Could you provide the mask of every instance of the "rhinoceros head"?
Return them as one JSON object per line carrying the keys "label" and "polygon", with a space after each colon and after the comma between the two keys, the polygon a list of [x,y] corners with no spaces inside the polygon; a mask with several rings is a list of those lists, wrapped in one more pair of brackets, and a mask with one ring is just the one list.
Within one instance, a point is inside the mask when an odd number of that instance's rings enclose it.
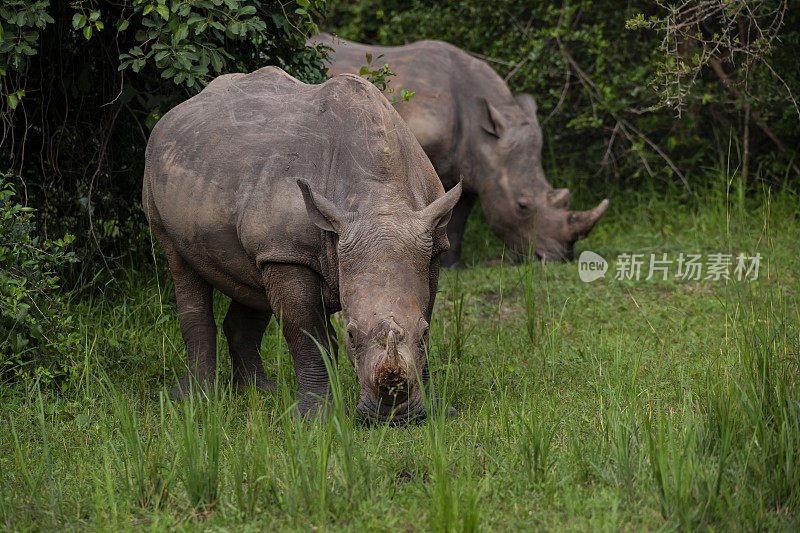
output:
{"label": "rhinoceros head", "polygon": [[477,99],[477,114],[480,126],[470,149],[471,173],[478,177],[481,204],[491,228],[511,250],[520,254],[528,253],[532,245],[537,257],[549,260],[572,260],[574,243],[587,235],[608,207],[608,200],[604,200],[594,209],[587,211],[569,211],[570,194],[568,189],[553,189],[546,180],[541,161],[542,133],[536,114],[538,106],[529,94],[519,94],[501,106],[481,98]]}
{"label": "rhinoceros head", "polygon": [[372,420],[408,420],[426,416],[423,376],[427,371],[427,350],[432,288],[438,279],[438,262],[432,259],[444,250],[435,241],[447,240],[443,233],[453,208],[461,195],[461,183],[422,210],[414,211],[405,205],[379,205],[353,212],[342,211],[332,202],[318,194],[313,194],[305,182],[299,181],[309,217],[316,226],[338,234],[337,254],[339,269],[339,295],[346,328],[346,351],[357,372],[360,385],[360,395],[356,412]]}

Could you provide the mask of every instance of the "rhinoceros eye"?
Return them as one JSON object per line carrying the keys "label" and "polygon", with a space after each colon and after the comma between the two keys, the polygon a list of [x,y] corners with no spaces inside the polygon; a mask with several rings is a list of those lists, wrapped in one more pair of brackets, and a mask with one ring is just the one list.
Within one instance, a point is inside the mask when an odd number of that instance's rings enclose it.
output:
{"label": "rhinoceros eye", "polygon": [[518,208],[522,211],[524,212],[528,210],[529,208],[528,202],[525,200],[519,200],[517,203]]}
{"label": "rhinoceros eye", "polygon": [[350,322],[347,327],[347,331],[348,341],[352,346],[355,346],[358,336],[358,332],[356,324],[352,322]]}

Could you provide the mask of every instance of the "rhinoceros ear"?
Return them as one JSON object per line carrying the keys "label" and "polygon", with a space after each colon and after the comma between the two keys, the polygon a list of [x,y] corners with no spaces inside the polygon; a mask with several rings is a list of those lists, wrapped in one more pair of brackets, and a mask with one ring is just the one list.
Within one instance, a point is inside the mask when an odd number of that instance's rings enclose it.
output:
{"label": "rhinoceros ear", "polygon": [[537,104],[535,100],[532,95],[525,93],[518,93],[513,95],[517,103],[524,111],[526,115],[531,118],[535,118],[537,114],[538,108]]}
{"label": "rhinoceros ear", "polygon": [[304,180],[297,180],[297,183],[301,190],[304,200],[308,216],[315,225],[324,230],[334,232],[338,234],[341,232],[345,218],[341,210],[326,198],[321,195],[315,196],[312,192],[308,183]]}
{"label": "rhinoceros ear", "polygon": [[446,226],[450,219],[453,208],[460,198],[462,191],[462,179],[458,184],[445,193],[445,194],[420,211],[420,217],[433,229],[442,228]]}
{"label": "rhinoceros ear", "polygon": [[481,125],[484,130],[488,133],[499,138],[502,137],[503,133],[507,127],[507,120],[498,109],[485,99],[482,99],[484,105],[486,109]]}

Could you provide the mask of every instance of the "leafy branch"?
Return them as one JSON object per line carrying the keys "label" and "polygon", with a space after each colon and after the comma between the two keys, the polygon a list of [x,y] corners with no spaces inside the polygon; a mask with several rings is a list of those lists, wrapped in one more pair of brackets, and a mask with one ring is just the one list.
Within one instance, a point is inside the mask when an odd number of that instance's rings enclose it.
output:
{"label": "leafy branch", "polygon": [[[394,104],[401,101],[408,101],[414,96],[415,92],[402,89],[399,91],[400,97],[394,96],[395,89],[389,87],[390,77],[396,76],[396,73],[390,69],[388,64],[384,64],[379,67],[374,67],[372,63],[373,59],[373,55],[367,52],[366,57],[367,64],[359,69],[359,76],[365,76],[369,82],[374,85],[384,93],[391,104]],[[379,59],[384,56],[381,55],[374,59]]]}

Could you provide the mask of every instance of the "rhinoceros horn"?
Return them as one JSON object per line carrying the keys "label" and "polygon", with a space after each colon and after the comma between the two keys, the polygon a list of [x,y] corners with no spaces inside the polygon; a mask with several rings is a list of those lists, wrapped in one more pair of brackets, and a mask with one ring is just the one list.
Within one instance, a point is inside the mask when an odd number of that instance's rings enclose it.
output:
{"label": "rhinoceros horn", "polygon": [[387,359],[388,363],[394,368],[399,368],[399,356],[396,337],[395,332],[390,330],[387,336],[387,345],[386,349]]}
{"label": "rhinoceros horn", "polygon": [[551,191],[548,195],[548,200],[550,205],[555,208],[565,209],[569,208],[571,196],[569,190],[566,188],[559,188]]}
{"label": "rhinoceros horn", "polygon": [[586,211],[573,211],[569,213],[568,220],[568,226],[573,235],[576,240],[586,237],[598,220],[605,212],[609,205],[609,199],[604,199],[593,209]]}

